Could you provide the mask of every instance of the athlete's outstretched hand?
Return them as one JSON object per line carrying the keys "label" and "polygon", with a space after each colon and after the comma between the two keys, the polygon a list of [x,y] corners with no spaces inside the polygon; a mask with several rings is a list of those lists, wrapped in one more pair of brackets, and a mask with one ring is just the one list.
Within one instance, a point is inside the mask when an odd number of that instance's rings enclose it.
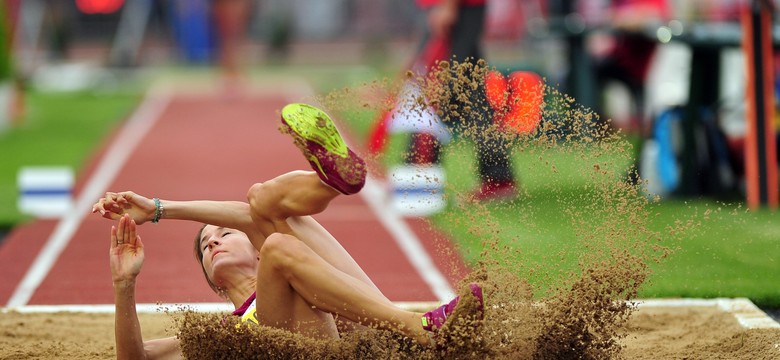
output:
{"label": "athlete's outstretched hand", "polygon": [[136,232],[136,223],[131,219],[129,215],[125,215],[120,218],[118,225],[112,226],[111,231],[110,258],[110,266],[112,275],[112,279],[115,284],[122,283],[133,282],[141,270],[144,260],[144,247],[140,237]]}
{"label": "athlete's outstretched hand", "polygon": [[123,215],[127,214],[134,220],[136,224],[140,225],[154,218],[156,209],[154,201],[131,191],[127,191],[117,193],[107,192],[105,197],[100,199],[97,203],[93,205],[92,213],[100,213],[102,217],[109,219],[116,220],[120,219]]}

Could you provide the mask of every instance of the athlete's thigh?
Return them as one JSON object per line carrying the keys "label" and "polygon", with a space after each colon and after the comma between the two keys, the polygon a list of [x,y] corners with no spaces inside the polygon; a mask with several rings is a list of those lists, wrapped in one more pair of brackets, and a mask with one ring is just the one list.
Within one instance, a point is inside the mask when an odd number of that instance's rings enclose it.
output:
{"label": "athlete's thigh", "polygon": [[365,272],[340,243],[321,225],[311,217],[294,217],[287,220],[293,231],[295,236],[302,241],[318,255],[331,265],[342,272],[359,280],[369,285],[376,290],[379,295],[384,296]]}
{"label": "athlete's thigh", "polygon": [[313,308],[301,296],[297,294],[284,277],[269,266],[264,266],[262,260],[258,269],[256,288],[257,298],[256,303],[257,319],[260,324],[272,327],[279,328],[301,333],[305,335],[320,338],[338,337],[338,333],[336,329],[335,322],[332,315]]}

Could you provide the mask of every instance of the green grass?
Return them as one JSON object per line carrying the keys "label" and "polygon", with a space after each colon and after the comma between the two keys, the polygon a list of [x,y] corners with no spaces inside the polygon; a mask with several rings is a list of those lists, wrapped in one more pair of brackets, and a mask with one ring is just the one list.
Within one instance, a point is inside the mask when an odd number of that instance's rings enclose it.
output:
{"label": "green grass", "polygon": [[[710,200],[699,199],[686,203],[680,200],[666,201],[658,205],[659,222],[668,222],[683,214],[699,213],[696,219],[701,219],[702,225],[695,235],[679,240],[679,249],[668,259],[655,267],[655,273],[644,292],[645,296],[726,297],[747,297],[762,306],[780,307],[780,287],[777,282],[780,277],[780,213],[767,210],[749,211],[738,205],[720,205]],[[707,209],[714,210],[709,217],[702,215]]]}
{"label": "green grass", "polygon": [[[761,306],[780,307],[780,213],[766,210],[749,211],[737,204],[723,204],[707,199],[665,200],[658,203],[648,202],[644,209],[648,218],[647,229],[661,238],[659,243],[673,250],[670,256],[659,263],[651,262],[652,274],[640,293],[641,297],[748,297]],[[458,242],[467,261],[473,263],[479,259],[485,239],[496,239],[499,246],[507,246],[522,252],[529,268],[552,273],[552,278],[563,279],[578,268],[579,255],[584,251],[599,251],[598,246],[608,240],[596,240],[594,248],[587,248],[582,232],[615,229],[611,222],[625,222],[627,215],[611,211],[609,203],[593,205],[601,198],[588,185],[591,179],[584,175],[588,166],[580,166],[580,157],[564,152],[544,156],[545,161],[556,164],[557,172],[552,176],[549,168],[539,163],[537,154],[518,152],[514,157],[515,169],[523,187],[522,198],[510,203],[489,204],[484,207],[460,207],[451,205],[445,212],[432,217],[432,222]],[[472,147],[468,145],[453,147],[444,159],[449,185],[449,195],[465,193],[478,184],[472,167],[462,165],[474,161]],[[675,235],[668,230],[677,221],[689,222],[693,224],[683,234]],[[630,238],[642,236],[628,228],[624,233]],[[621,197],[612,197],[610,201],[621,201]]]}
{"label": "green grass", "polygon": [[85,166],[91,155],[99,146],[104,137],[122,120],[129,115],[139,100],[139,91],[129,91],[105,93],[87,91],[74,93],[47,93],[30,90],[25,96],[25,114],[19,125],[7,129],[4,133],[0,133],[0,154],[5,154],[0,162],[0,227],[9,227],[29,219],[19,212],[16,205],[18,192],[16,176],[20,168],[26,166],[70,166],[76,174]]}

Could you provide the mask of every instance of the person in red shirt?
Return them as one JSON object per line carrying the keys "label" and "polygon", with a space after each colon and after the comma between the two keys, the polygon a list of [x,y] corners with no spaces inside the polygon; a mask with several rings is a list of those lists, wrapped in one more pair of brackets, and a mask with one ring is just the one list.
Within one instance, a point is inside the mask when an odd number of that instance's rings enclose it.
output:
{"label": "person in red shirt", "polygon": [[[373,326],[397,332],[424,345],[435,345],[446,348],[437,337],[438,331],[445,323],[459,317],[452,315],[459,297],[434,310],[424,313],[403,310],[387,299],[338,241],[310,215],[322,212],[335,197],[360,192],[366,177],[365,162],[349,149],[330,118],[320,110],[304,104],[290,104],[282,110],[283,127],[309,161],[314,171],[293,171],[249,188],[246,202],[222,201],[178,201],[151,199],[132,192],[108,193],[93,206],[93,211],[107,218],[120,221],[111,230],[110,263],[115,293],[116,318],[115,323],[117,358],[166,358],[180,355],[179,340],[174,337],[143,342],[135,307],[135,283],[144,261],[144,247],[136,227],[140,224],[168,219],[197,221],[204,224],[194,241],[196,257],[211,288],[233,304],[242,321],[288,330],[315,338],[332,339],[340,337],[334,315],[361,326]],[[468,288],[477,301],[469,317],[481,320],[484,304],[481,286],[471,283]]]}

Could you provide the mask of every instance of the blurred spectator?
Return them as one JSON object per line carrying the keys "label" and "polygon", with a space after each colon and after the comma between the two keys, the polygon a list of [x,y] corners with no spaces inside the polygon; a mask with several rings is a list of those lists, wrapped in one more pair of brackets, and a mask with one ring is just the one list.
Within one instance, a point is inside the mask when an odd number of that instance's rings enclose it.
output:
{"label": "blurred spectator", "polygon": [[252,12],[252,2],[249,0],[212,0],[212,7],[213,16],[219,49],[219,63],[221,67],[224,78],[226,89],[229,93],[240,91],[241,68],[242,66],[241,60],[242,56],[241,52],[246,36],[249,17]]}
{"label": "blurred spectator", "polygon": [[[512,169],[509,145],[504,137],[489,129],[493,121],[484,97],[484,86],[473,92],[469,101],[472,111],[465,116],[450,116],[445,111],[446,125],[457,133],[466,134],[473,138],[476,149],[480,186],[471,194],[475,200],[491,200],[516,196],[516,184]],[[445,49],[443,61],[454,59],[459,62],[467,61],[473,63],[483,58],[481,42],[485,26],[486,0],[417,0],[418,5],[427,13],[427,26],[422,44],[435,44],[442,41]],[[412,136],[409,161],[418,164],[439,164],[439,142],[433,135],[425,133],[417,133]],[[458,104],[454,96],[446,102]],[[482,79],[477,79],[476,83],[483,84]]]}
{"label": "blurred spectator", "polygon": [[[600,112],[605,111],[603,92],[609,81],[616,81],[626,86],[633,100],[632,110],[626,126],[629,131],[643,131],[646,125],[643,120],[644,116],[645,85],[648,72],[658,44],[653,32],[647,32],[654,26],[660,25],[670,18],[670,9],[667,0],[582,0],[580,4],[582,11],[590,25],[607,27],[610,31],[607,36],[599,37],[592,49],[596,79],[601,99]],[[601,13],[593,10],[600,9]]]}
{"label": "blurred spectator", "polygon": [[67,59],[69,50],[73,39],[74,27],[74,17],[75,17],[73,5],[65,1],[59,0],[46,0],[45,24],[48,30],[47,35],[48,55],[50,59],[59,61]]}

